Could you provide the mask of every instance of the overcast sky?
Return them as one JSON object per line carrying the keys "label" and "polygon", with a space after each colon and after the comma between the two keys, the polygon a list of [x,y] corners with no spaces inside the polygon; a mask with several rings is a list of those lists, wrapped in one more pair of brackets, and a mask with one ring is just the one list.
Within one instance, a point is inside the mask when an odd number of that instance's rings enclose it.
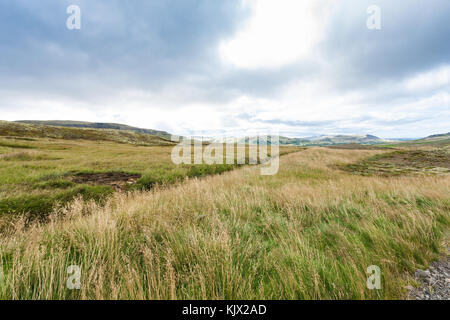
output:
{"label": "overcast sky", "polygon": [[[0,119],[76,120],[123,123],[136,126],[163,130],[182,135],[240,135],[269,132],[298,137],[322,134],[372,134],[382,137],[419,137],[450,131],[450,0],[444,0],[206,0],[39,0],[0,0]],[[74,4],[81,8],[81,29],[70,30],[66,27],[67,7]],[[372,30],[367,27],[369,5],[377,5],[381,10],[381,30]]]}

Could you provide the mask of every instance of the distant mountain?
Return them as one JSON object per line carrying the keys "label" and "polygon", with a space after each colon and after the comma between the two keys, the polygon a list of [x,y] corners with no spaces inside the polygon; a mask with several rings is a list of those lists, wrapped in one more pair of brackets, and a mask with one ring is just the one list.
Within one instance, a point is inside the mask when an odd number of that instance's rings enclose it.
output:
{"label": "distant mountain", "polygon": [[368,134],[364,135],[336,135],[322,136],[306,138],[310,141],[310,144],[315,145],[326,145],[349,144],[378,144],[383,143],[386,141],[378,137],[371,135]]}
{"label": "distant mountain", "polygon": [[392,141],[400,141],[398,142],[405,141],[411,141],[419,139],[417,138],[390,138],[385,140]]}
{"label": "distant mountain", "polygon": [[[279,136],[279,144],[282,145],[307,146],[329,146],[343,144],[379,144],[387,142],[382,139],[372,135],[331,135],[327,136],[323,135],[319,136],[304,138],[292,138],[281,136]],[[243,144],[258,144],[258,137],[254,136],[255,137],[235,138],[229,138],[221,139],[223,138],[212,140],[217,143],[236,141]],[[270,138],[267,144],[271,144]]]}
{"label": "distant mountain", "polygon": [[[170,143],[171,135],[167,132],[149,129],[144,129],[116,123],[97,123],[78,121],[62,121],[56,120],[52,121],[22,120],[21,121],[9,122],[9,128],[13,124],[30,125],[29,130],[22,130],[25,128],[16,128],[18,133],[31,132],[40,136],[63,137],[76,137],[82,139],[92,139],[96,138],[100,140],[122,140],[135,143],[147,143],[146,140],[153,140],[157,137],[165,141]],[[390,140],[384,140],[373,135],[366,134],[364,135],[324,135],[301,138],[292,138],[283,136],[279,136],[279,145],[304,146],[329,146],[349,144],[361,144],[368,145],[381,144],[394,141]],[[208,138],[207,140],[212,143],[236,142],[243,144],[258,144],[258,136],[241,138]],[[450,139],[450,133],[441,135],[435,135],[418,141],[429,139],[432,141],[444,139]],[[72,131],[62,130],[63,128],[72,129],[91,129],[94,131]],[[269,138],[268,144],[272,143]],[[4,122],[3,127],[7,126]],[[161,143],[164,141],[160,141],[156,143]],[[37,134],[38,130],[41,134]],[[46,129],[41,128],[46,126]]]}
{"label": "distant mountain", "polygon": [[[216,138],[210,139],[209,142],[214,143],[228,143],[251,144],[258,144],[259,140],[258,136],[253,136],[251,137],[243,137],[235,138],[237,137]],[[309,142],[310,141],[298,138],[291,138],[280,136],[279,137],[279,145],[298,145],[296,146],[302,145]],[[269,136],[268,139],[267,144],[272,144],[272,140]]]}
{"label": "distant mountain", "polygon": [[165,131],[161,131],[149,129],[144,129],[130,126],[122,124],[112,123],[103,123],[99,122],[95,123],[90,122],[76,121],[52,120],[48,121],[28,120],[20,120],[14,122],[29,124],[40,125],[44,125],[64,127],[84,128],[103,129],[110,129],[119,130],[132,131],[138,133],[154,135],[161,137],[165,139],[171,139],[171,135]]}

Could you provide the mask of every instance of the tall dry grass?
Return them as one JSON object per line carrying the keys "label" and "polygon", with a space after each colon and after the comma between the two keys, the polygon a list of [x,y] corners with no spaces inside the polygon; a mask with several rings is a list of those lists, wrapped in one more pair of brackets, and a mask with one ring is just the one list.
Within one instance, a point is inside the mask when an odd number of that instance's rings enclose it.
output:
{"label": "tall dry grass", "polygon": [[[0,298],[5,299],[356,299],[401,298],[406,294],[404,287],[412,282],[411,275],[416,267],[423,267],[439,256],[440,246],[448,230],[450,206],[450,177],[443,176],[382,178],[353,176],[333,169],[333,164],[355,161],[378,151],[362,151],[309,149],[281,157],[280,172],[274,176],[260,176],[258,167],[247,167],[218,176],[189,181],[171,188],[141,193],[116,194],[103,206],[75,200],[68,208],[56,210],[49,223],[25,228],[18,221],[13,232],[0,240],[0,257],[3,268],[3,278],[0,288]],[[379,265],[382,273],[382,290],[368,290],[366,268],[371,265]],[[81,290],[69,290],[66,286],[68,265],[81,266]]]}

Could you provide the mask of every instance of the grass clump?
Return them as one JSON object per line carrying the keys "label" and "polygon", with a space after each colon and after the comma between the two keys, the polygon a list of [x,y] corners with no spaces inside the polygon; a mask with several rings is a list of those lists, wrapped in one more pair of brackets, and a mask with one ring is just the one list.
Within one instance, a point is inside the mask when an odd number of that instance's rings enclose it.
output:
{"label": "grass clump", "polygon": [[188,171],[187,174],[188,177],[204,177],[208,175],[220,174],[234,169],[236,168],[236,165],[218,164],[214,164],[212,165],[203,165],[191,166]]}
{"label": "grass clump", "polygon": [[58,160],[62,158],[52,157],[48,156],[48,155],[36,152],[22,151],[18,152],[5,154],[0,155],[0,160],[9,161],[33,161],[52,160]]}
{"label": "grass clump", "polygon": [[0,140],[0,147],[4,147],[18,149],[32,149],[36,147],[32,147],[34,146],[24,144],[7,141],[4,141]]}
{"label": "grass clump", "polygon": [[34,187],[40,189],[65,189],[73,187],[76,185],[74,182],[66,180],[55,180],[51,181],[46,181],[35,184]]}
{"label": "grass clump", "polygon": [[134,189],[143,190],[149,190],[158,185],[170,185],[182,181],[187,178],[199,178],[211,175],[220,174],[235,169],[237,165],[218,164],[208,165],[202,164],[204,165],[186,165],[170,170],[164,169],[154,170],[141,177],[133,187]]}
{"label": "grass clump", "polygon": [[57,205],[65,205],[78,197],[86,201],[91,200],[99,202],[105,201],[107,196],[113,194],[113,188],[105,186],[91,186],[85,185],[73,187],[73,184],[66,184],[66,182],[58,181],[53,181],[40,185],[44,188],[47,188],[51,186],[51,188],[71,188],[68,190],[36,195],[25,195],[18,197],[9,197],[0,200],[0,215],[25,215],[28,220],[37,220],[44,221]]}

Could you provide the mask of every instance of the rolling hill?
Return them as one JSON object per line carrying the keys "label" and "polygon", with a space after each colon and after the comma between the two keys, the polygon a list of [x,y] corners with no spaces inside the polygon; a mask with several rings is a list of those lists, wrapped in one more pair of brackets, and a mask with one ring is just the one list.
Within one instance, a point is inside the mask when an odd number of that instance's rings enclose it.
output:
{"label": "rolling hill", "polygon": [[127,143],[139,145],[156,146],[173,145],[174,143],[167,138],[147,133],[140,133],[132,130],[116,129],[99,129],[80,127],[71,127],[48,125],[27,123],[17,122],[0,121],[0,136],[13,137],[44,138],[62,139],[73,140],[79,139],[97,141],[109,141],[123,143]]}
{"label": "rolling hill", "polygon": [[[112,123],[53,120],[49,121],[27,120],[20,120],[12,122],[0,121],[0,135],[13,136],[44,137],[68,139],[79,139],[112,141],[148,145],[170,145],[174,143],[170,140],[172,135],[164,131],[149,129],[138,128],[122,124]],[[295,138],[279,136],[279,145],[290,146],[331,146],[352,144],[369,145],[374,145],[390,143],[405,145],[446,145],[450,144],[450,131],[449,133],[432,135],[421,139],[415,140],[401,141],[401,139],[393,140],[385,140],[373,135],[368,134],[360,135],[323,135],[300,138]],[[258,144],[258,136],[236,138],[232,137],[222,138],[211,138],[209,142],[219,143],[236,141],[242,144]]]}
{"label": "rolling hill", "polygon": [[137,133],[154,135],[170,140],[172,135],[164,131],[161,131],[149,129],[144,129],[130,126],[122,124],[112,123],[106,123],[96,122],[98,123],[80,121],[60,120],[41,121],[35,120],[20,120],[14,122],[21,123],[37,125],[45,125],[63,127],[81,128],[104,129],[112,129],[117,130],[132,131]]}
{"label": "rolling hill", "polygon": [[450,138],[450,132],[443,134],[438,134],[429,136],[423,139],[446,139]]}
{"label": "rolling hill", "polygon": [[450,142],[450,131],[449,133],[432,135],[427,137],[423,139],[418,140],[418,141],[423,142]]}
{"label": "rolling hill", "polygon": [[450,145],[450,132],[448,133],[431,135],[425,138],[420,139],[406,142],[402,142],[401,145],[408,146],[418,146],[422,145],[427,146],[437,146],[437,147],[441,146],[446,146]]}

